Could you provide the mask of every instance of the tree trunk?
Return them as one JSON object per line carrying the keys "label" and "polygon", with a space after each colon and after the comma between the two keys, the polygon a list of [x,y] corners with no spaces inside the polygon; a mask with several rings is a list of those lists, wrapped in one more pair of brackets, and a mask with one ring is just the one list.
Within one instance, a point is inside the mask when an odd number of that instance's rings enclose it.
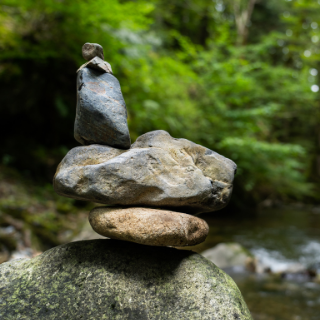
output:
{"label": "tree trunk", "polygon": [[238,36],[237,39],[237,43],[238,45],[242,45],[246,44],[248,36],[248,25],[251,19],[251,18],[255,4],[257,0],[232,0],[235,18],[237,29]]}

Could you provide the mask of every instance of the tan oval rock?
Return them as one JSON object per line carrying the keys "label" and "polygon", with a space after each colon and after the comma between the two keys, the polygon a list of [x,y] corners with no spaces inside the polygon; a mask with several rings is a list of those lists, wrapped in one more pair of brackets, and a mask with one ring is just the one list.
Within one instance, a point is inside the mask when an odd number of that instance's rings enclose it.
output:
{"label": "tan oval rock", "polygon": [[203,220],[194,216],[182,213],[165,210],[134,207],[130,208],[116,207],[97,207],[92,210],[89,215],[89,221],[92,227],[98,234],[115,239],[129,241],[146,245],[159,246],[175,246],[180,247],[197,245],[205,240],[209,230],[208,224]]}

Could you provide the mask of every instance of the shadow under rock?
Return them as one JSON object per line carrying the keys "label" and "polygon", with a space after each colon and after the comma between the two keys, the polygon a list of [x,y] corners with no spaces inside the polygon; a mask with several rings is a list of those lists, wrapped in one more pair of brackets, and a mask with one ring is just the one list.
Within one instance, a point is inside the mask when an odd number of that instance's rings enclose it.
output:
{"label": "shadow under rock", "polygon": [[[81,269],[89,268],[94,272],[102,269],[110,274],[116,274],[123,273],[130,278],[134,278],[138,281],[155,278],[160,279],[164,279],[168,276],[173,275],[175,270],[177,269],[182,260],[194,254],[194,252],[188,251],[184,251],[173,248],[165,247],[148,246],[125,241],[110,239],[93,239],[95,240],[79,241],[73,242],[59,247],[59,255],[54,255],[59,258],[54,262],[63,265],[64,269],[68,265],[82,264]],[[50,256],[50,250],[43,254]]]}

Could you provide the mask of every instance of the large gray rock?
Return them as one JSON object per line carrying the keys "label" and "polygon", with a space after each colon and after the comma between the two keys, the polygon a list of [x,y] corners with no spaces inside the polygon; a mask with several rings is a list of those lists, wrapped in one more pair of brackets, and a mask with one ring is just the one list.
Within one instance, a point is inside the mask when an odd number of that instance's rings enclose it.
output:
{"label": "large gray rock", "polygon": [[127,112],[125,102],[123,98],[119,82],[112,74],[103,72],[87,67],[78,70],[77,83],[77,107],[74,131],[75,139],[83,145],[98,144],[107,145],[118,148],[125,149],[129,149],[131,144],[127,122]]}
{"label": "large gray rock", "polygon": [[40,319],[51,320],[79,319],[92,320],[102,319],[127,320],[210,320],[215,319],[238,320],[253,320],[239,290],[231,278],[213,264],[198,254],[166,247],[152,247],[114,240],[94,240],[75,242],[54,248],[30,260],[26,259],[0,264],[0,318],[5,320],[28,319],[36,320]]}
{"label": "large gray rock", "polygon": [[147,133],[138,138],[129,151],[121,150],[99,145],[91,145],[87,147],[78,147],[71,150],[61,162],[54,178],[54,189],[60,195],[78,199],[113,205],[160,207],[165,207],[172,210],[190,213],[208,212],[220,209],[226,206],[231,196],[233,180],[236,166],[234,162],[204,147],[184,139],[174,139],[167,132],[159,130]]}
{"label": "large gray rock", "polygon": [[209,230],[209,226],[204,220],[192,215],[165,210],[133,207],[134,208],[112,207],[97,207],[92,210],[89,215],[89,220],[92,227],[97,233],[109,238],[134,242],[147,245],[160,246],[169,246],[176,247],[193,246],[205,241]]}

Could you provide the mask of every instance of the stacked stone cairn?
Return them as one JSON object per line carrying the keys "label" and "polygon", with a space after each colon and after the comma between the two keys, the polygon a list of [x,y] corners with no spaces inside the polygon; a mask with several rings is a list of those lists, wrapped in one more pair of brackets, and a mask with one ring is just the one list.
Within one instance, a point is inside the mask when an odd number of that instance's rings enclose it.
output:
{"label": "stacked stone cairn", "polygon": [[22,259],[0,264],[0,319],[39,319],[55,320],[59,319],[178,320],[197,320],[230,319],[253,320],[236,284],[230,277],[203,256],[188,250],[179,250],[170,247],[192,246],[204,241],[208,233],[208,226],[204,220],[195,216],[200,213],[215,211],[225,206],[230,198],[236,165],[230,160],[206,148],[184,139],[174,139],[165,131],[154,131],[143,134],[131,145],[127,121],[127,111],[118,80],[113,76],[111,67],[104,59],[102,46],[86,43],[83,47],[83,57],[89,61],[79,69],[77,75],[77,107],[74,131],[76,140],[83,145],[70,150],[61,163],[54,178],[54,187],[58,194],[69,197],[108,205],[95,208],[89,213],[89,220],[93,229],[99,234],[113,239],[100,239],[72,242],[53,248],[32,259]]}
{"label": "stacked stone cairn", "polygon": [[99,44],[85,43],[82,49],[83,56],[88,62],[77,70],[77,106],[74,133],[75,139],[83,145],[70,150],[58,167],[54,180],[55,191],[60,195],[76,199],[90,201],[107,205],[94,208],[89,215],[89,221],[93,229],[99,234],[109,238],[134,242],[146,245],[183,247],[196,245],[204,241],[209,231],[208,223],[195,216],[200,213],[216,211],[226,206],[232,193],[232,185],[236,168],[235,163],[213,151],[185,139],[174,139],[165,131],[159,130],[146,133],[141,136],[131,145],[127,119],[127,111],[119,82],[112,72],[111,65],[104,60],[103,48]]}

